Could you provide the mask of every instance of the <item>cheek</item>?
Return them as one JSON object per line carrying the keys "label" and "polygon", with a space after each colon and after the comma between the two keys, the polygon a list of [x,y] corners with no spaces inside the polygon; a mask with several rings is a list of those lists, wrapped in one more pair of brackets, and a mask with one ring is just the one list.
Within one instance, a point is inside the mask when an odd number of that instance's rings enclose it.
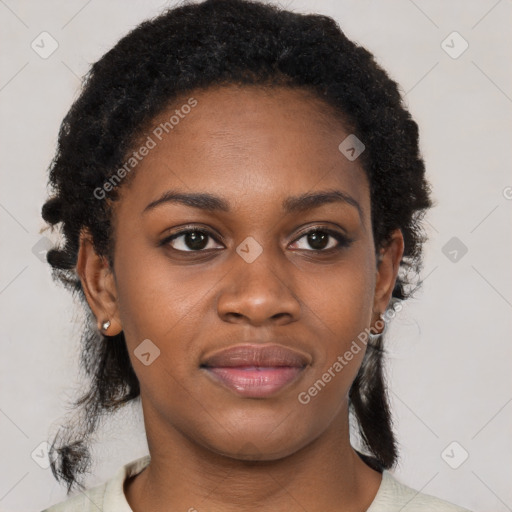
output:
{"label": "cheek", "polygon": [[188,324],[194,325],[201,305],[201,298],[212,285],[208,283],[208,273],[199,271],[195,273],[184,267],[174,266],[156,250],[126,251],[118,260],[116,269],[119,311],[126,339],[130,345],[148,337],[164,344]]}
{"label": "cheek", "polygon": [[308,299],[307,307],[311,315],[317,319],[318,345],[315,349],[315,362],[310,375],[302,387],[297,397],[298,401],[320,417],[330,416],[341,405],[348,394],[350,387],[358,372],[364,356],[372,314],[373,294],[375,283],[374,277],[369,270],[370,266],[362,264],[365,260],[363,256],[359,256],[341,266],[337,272],[313,275],[306,295]]}
{"label": "cheek", "polygon": [[360,334],[369,324],[371,320],[375,281],[375,276],[370,270],[371,266],[366,261],[365,255],[355,251],[352,255],[340,264],[329,269],[317,269],[301,276],[302,284],[298,296],[303,298],[305,314],[314,317],[325,341],[324,352],[329,354],[344,352],[344,347]]}

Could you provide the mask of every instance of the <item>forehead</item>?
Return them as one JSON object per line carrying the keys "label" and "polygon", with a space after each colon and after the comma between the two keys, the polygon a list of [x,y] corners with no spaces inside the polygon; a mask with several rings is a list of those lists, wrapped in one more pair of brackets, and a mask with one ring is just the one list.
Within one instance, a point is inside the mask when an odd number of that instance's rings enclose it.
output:
{"label": "forehead", "polygon": [[206,192],[225,197],[234,211],[238,208],[266,209],[270,206],[280,209],[284,199],[291,195],[297,196],[316,190],[336,189],[348,194],[360,204],[363,211],[369,212],[369,189],[366,175],[358,161],[349,161],[337,147],[350,133],[331,108],[309,91],[279,87],[270,89],[256,86],[224,86],[193,92],[175,101],[155,118],[141,138],[141,147],[145,142],[152,147],[140,161],[126,193],[135,209],[141,211],[168,190],[178,190],[185,193]]}

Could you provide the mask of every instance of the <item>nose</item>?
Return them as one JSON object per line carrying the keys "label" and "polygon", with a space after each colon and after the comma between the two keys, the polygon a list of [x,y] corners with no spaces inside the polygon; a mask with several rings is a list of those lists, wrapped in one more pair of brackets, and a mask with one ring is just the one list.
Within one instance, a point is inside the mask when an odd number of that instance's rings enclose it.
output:
{"label": "nose", "polygon": [[293,290],[293,279],[291,275],[293,264],[273,256],[270,250],[264,250],[256,260],[249,263],[235,253],[232,269],[223,281],[223,287],[218,296],[217,305],[218,314],[224,321],[234,323],[247,323],[253,325],[284,325],[298,320],[301,312],[300,302]]}

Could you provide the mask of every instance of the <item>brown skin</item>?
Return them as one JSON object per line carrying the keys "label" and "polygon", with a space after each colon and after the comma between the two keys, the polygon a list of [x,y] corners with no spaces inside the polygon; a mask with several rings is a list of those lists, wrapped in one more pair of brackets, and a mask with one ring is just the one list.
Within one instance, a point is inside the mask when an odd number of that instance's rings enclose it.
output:
{"label": "brown skin", "polygon": [[[125,483],[126,498],[134,511],[204,510],[213,511],[363,511],[373,502],[382,476],[362,462],[349,443],[348,393],[365,353],[363,349],[305,406],[298,401],[298,394],[308,389],[348,349],[358,334],[373,325],[389,303],[404,249],[401,230],[394,232],[390,243],[380,251],[381,263],[377,265],[371,225],[369,182],[357,159],[352,163],[339,152],[338,144],[350,133],[326,105],[310,93],[292,89],[226,86],[193,93],[156,118],[155,127],[193,96],[199,104],[142,160],[130,184],[122,188],[121,200],[114,205],[115,256],[113,270],[95,252],[87,232],[83,231],[77,268],[88,300],[99,325],[109,318],[108,336],[124,331],[130,357],[141,386],[141,397],[151,462],[143,472]],[[256,338],[262,342],[276,342],[306,354],[311,362],[297,380],[270,397],[259,399],[241,397],[213,381],[199,366],[206,354]],[[170,189],[186,192],[208,192],[228,200],[232,212],[209,212],[176,203],[164,203],[143,214],[144,208]],[[362,214],[347,203],[328,203],[302,213],[284,214],[281,202],[289,196],[334,189],[343,191],[359,203]],[[354,241],[348,246],[332,251],[339,243],[330,236],[317,254],[303,232],[312,228],[331,228]],[[201,255],[184,235],[160,248],[157,243],[189,224],[208,229],[214,237],[205,239]],[[248,264],[235,250],[250,235],[264,250],[254,262]],[[160,348],[160,356],[146,367],[133,352],[147,338]]]}

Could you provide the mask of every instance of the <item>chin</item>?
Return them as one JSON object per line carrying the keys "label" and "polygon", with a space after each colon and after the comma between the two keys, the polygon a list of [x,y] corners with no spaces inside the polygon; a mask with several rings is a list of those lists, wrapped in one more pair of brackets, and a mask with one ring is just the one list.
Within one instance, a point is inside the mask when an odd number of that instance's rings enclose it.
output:
{"label": "chin", "polygon": [[[222,435],[216,436],[214,443],[209,444],[209,448],[213,451],[219,454],[233,459],[247,461],[272,461],[282,459],[292,455],[311,442],[313,437],[292,428],[291,424],[286,428],[282,423],[280,428],[276,428],[275,422],[272,428],[263,428],[259,429],[253,425],[246,429],[240,428],[236,434],[230,435],[226,432]],[[221,442],[225,439],[225,443]]]}

